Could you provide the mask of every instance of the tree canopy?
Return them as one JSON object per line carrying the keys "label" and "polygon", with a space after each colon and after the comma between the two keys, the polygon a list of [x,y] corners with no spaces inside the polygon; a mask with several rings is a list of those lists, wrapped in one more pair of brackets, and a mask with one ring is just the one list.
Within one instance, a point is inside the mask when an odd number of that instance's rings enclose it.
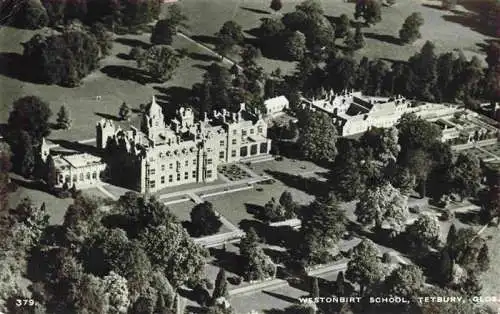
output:
{"label": "tree canopy", "polygon": [[314,112],[306,115],[305,114],[304,121],[300,123],[303,125],[298,143],[300,151],[303,153],[306,158],[316,161],[333,161],[337,153],[337,150],[335,144],[337,137],[337,130],[330,115],[320,112]]}

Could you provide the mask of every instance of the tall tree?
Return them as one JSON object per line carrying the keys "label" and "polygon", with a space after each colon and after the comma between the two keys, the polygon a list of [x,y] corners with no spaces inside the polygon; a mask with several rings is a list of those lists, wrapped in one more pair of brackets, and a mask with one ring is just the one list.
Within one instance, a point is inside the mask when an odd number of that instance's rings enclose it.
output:
{"label": "tall tree", "polygon": [[270,6],[270,8],[276,12],[280,11],[282,7],[282,1],[280,0],[272,0]]}
{"label": "tall tree", "polygon": [[47,158],[46,163],[46,177],[45,179],[48,186],[50,190],[53,190],[57,184],[58,176],[54,162],[53,158],[50,154]]}
{"label": "tall tree", "polygon": [[338,252],[338,242],[345,231],[346,220],[344,212],[340,209],[337,201],[333,199],[328,200],[315,200],[308,208],[304,209],[300,218],[302,222],[299,236],[301,240],[292,248],[291,253],[294,258],[305,265],[318,264],[330,261]]}
{"label": "tall tree", "polygon": [[126,120],[128,121],[130,119],[131,113],[130,109],[127,104],[126,102],[123,102],[119,109],[119,111],[118,116],[119,116],[121,120]]}
{"label": "tall tree", "polygon": [[318,111],[306,115],[301,134],[298,143],[301,151],[306,158],[316,161],[333,161],[337,153],[335,144],[337,136],[337,130],[331,117],[324,113]]}
{"label": "tall tree", "polygon": [[283,47],[285,55],[291,60],[299,60],[303,59],[306,52],[306,38],[303,33],[299,31],[295,31],[287,35]]}
{"label": "tall tree", "polygon": [[482,173],[478,158],[465,154],[460,154],[457,159],[453,167],[452,174],[452,183],[453,191],[460,195],[461,198],[470,197],[475,195],[479,188],[481,183],[482,177]]}
{"label": "tall tree", "polygon": [[478,254],[477,259],[478,267],[480,271],[486,271],[488,270],[490,266],[490,262],[489,249],[487,244],[485,242],[481,248]]}
{"label": "tall tree", "polygon": [[339,18],[338,22],[336,25],[335,32],[335,36],[338,38],[344,38],[347,34],[349,30],[350,26],[350,21],[347,15],[346,14],[342,14]]}
{"label": "tall tree", "polygon": [[408,214],[407,197],[403,195],[389,183],[385,183],[385,184],[371,188],[361,195],[359,202],[356,205],[355,213],[358,221],[365,225],[373,225],[379,230],[385,222],[391,229],[397,232],[401,232],[405,225]]}
{"label": "tall tree", "polygon": [[220,268],[220,269],[217,275],[215,283],[215,287],[212,296],[212,303],[214,303],[218,298],[223,297],[227,299],[229,295],[228,290],[228,283],[226,278],[226,274],[224,268]]}
{"label": "tall tree", "polygon": [[249,281],[266,279],[275,275],[276,271],[276,267],[268,255],[267,256],[259,245],[259,239],[252,227],[241,241],[240,248],[240,254],[243,259],[243,263],[244,277]]}
{"label": "tall tree", "polygon": [[408,16],[404,22],[401,29],[399,31],[399,36],[402,43],[412,43],[421,37],[419,29],[423,24],[424,20],[421,13],[416,12]]}
{"label": "tall tree", "polygon": [[408,62],[417,79],[417,93],[416,97],[422,100],[426,100],[430,101],[434,100],[433,91],[434,90],[437,78],[437,71],[436,67],[437,63],[437,57],[435,53],[435,47],[433,43],[428,40],[423,46],[420,52],[408,59]]}
{"label": "tall tree", "polygon": [[355,30],[354,39],[353,37],[354,44],[354,48],[357,50],[363,48],[365,45],[364,35],[363,34],[360,25],[357,25]]}
{"label": "tall tree", "polygon": [[201,236],[214,234],[218,232],[222,224],[219,218],[213,208],[212,203],[208,202],[203,202],[205,203],[198,204],[194,206],[191,212],[191,221],[193,233],[194,236]]}
{"label": "tall tree", "polygon": [[371,128],[364,133],[360,139],[361,145],[372,148],[373,153],[375,158],[385,163],[391,160],[396,160],[398,155],[400,151],[400,146],[398,142],[398,132],[396,128]]}
{"label": "tall tree", "polygon": [[107,29],[104,24],[98,22],[96,23],[95,23],[91,26],[90,31],[96,38],[100,51],[100,55],[101,57],[108,56],[111,52],[111,50],[113,46],[113,35]]}
{"label": "tall tree", "polygon": [[64,105],[63,104],[57,114],[57,118],[56,120],[58,128],[63,129],[70,129],[72,120],[71,122],[70,116],[68,111]]}
{"label": "tall tree", "polygon": [[385,279],[385,284],[387,287],[390,295],[403,297],[410,298],[419,293],[423,286],[425,280],[422,271],[418,266],[412,265],[401,265],[401,266],[392,271],[390,275]]}
{"label": "tall tree", "polygon": [[154,77],[163,81],[169,80],[173,75],[175,71],[179,65],[179,57],[176,53],[170,46],[162,45],[156,45],[146,50],[144,54],[137,61],[138,66],[145,69]]}
{"label": "tall tree", "polygon": [[381,21],[381,3],[377,0],[361,0],[356,2],[355,11],[354,15],[355,19],[362,17],[367,25],[375,24]]}
{"label": "tall tree", "polygon": [[14,101],[7,124],[7,130],[9,134],[7,137],[15,155],[15,143],[10,141],[10,136],[13,136],[12,140],[14,141],[17,134],[21,131],[26,131],[29,136],[33,139],[33,144],[38,145],[41,143],[42,139],[50,134],[50,130],[49,119],[52,114],[48,103],[36,96],[25,96]]}
{"label": "tall tree", "polygon": [[317,277],[313,277],[311,285],[311,290],[310,294],[312,298],[316,298],[320,296],[320,291],[318,282],[318,278]]}
{"label": "tall tree", "polygon": [[371,285],[377,283],[382,277],[382,265],[378,258],[380,252],[374,243],[368,239],[363,239],[353,250],[353,258],[347,263],[346,278],[351,281],[358,283],[360,287],[360,295],[364,296],[365,289]]}
{"label": "tall tree", "polygon": [[438,222],[436,218],[425,214],[421,214],[415,222],[407,227],[407,233],[410,239],[412,245],[419,250],[426,250],[432,247],[436,247],[439,243],[440,227]]}
{"label": "tall tree", "polygon": [[176,29],[170,20],[166,19],[162,19],[157,21],[152,31],[151,38],[150,40],[152,44],[157,45],[168,45],[172,44],[173,37],[176,33]]}
{"label": "tall tree", "polygon": [[353,58],[349,57],[341,57],[328,61],[326,66],[327,78],[327,86],[338,92],[346,90],[350,90],[355,87],[355,83],[357,79],[356,75],[357,69],[357,62]]}
{"label": "tall tree", "polygon": [[338,273],[336,280],[335,287],[336,295],[342,296],[345,292],[345,286],[344,275],[344,271],[343,273],[342,271]]}
{"label": "tall tree", "polygon": [[216,34],[217,42],[216,46],[216,50],[221,54],[225,54],[231,51],[235,45],[243,44],[244,39],[244,35],[241,26],[234,21],[228,21],[223,24],[220,30]]}

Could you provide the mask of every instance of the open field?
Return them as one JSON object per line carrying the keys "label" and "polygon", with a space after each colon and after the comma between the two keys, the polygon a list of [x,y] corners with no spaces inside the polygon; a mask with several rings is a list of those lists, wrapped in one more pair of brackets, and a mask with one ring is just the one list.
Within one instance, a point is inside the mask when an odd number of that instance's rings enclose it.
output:
{"label": "open field", "polygon": [[[188,91],[194,83],[201,81],[204,70],[213,60],[203,48],[181,37],[176,37],[173,44],[174,49],[187,49],[189,55],[182,60],[174,76],[170,81],[163,83],[155,83],[141,82],[141,78],[136,72],[135,60],[128,60],[127,56],[132,46],[143,46],[149,43],[150,34],[117,36],[111,55],[102,60],[100,69],[95,71],[85,78],[80,86],[73,88],[67,88],[55,85],[45,85],[22,81],[16,77],[16,69],[12,64],[13,60],[19,59],[22,53],[21,43],[30,39],[35,32],[6,27],[1,27],[0,32],[0,85],[2,92],[0,99],[0,123],[6,123],[13,101],[23,96],[30,95],[36,95],[50,103],[55,118],[55,114],[63,104],[69,109],[73,124],[71,129],[67,131],[53,131],[49,138],[76,141],[95,137],[95,123],[103,116],[112,118],[116,116],[120,105],[125,101],[131,108],[138,108],[141,103],[147,103],[153,95],[157,96],[158,101],[166,105],[187,104]],[[96,96],[101,96],[101,101],[96,100]]]}
{"label": "open field", "polygon": [[[458,5],[456,12],[444,11],[439,8],[441,1],[402,0],[398,0],[395,6],[382,8],[382,21],[374,26],[364,29],[366,40],[366,47],[359,51],[357,55],[375,58],[385,58],[391,60],[405,60],[419,50],[426,40],[434,41],[438,52],[449,51],[456,49],[462,49],[467,57],[481,52],[480,46],[488,37],[478,32],[473,18],[467,15],[468,11]],[[183,9],[190,18],[188,23],[190,27],[189,34],[198,35],[207,45],[213,45],[213,37],[225,21],[233,20],[242,26],[245,32],[260,26],[260,18],[280,18],[282,14],[292,11],[301,0],[291,0],[283,1],[283,9],[276,14],[269,7],[270,1],[264,0],[184,0],[179,2]],[[412,45],[400,46],[398,42],[398,32],[405,18],[414,12],[421,12],[425,22],[421,29],[422,38]],[[353,19],[354,3],[348,3],[342,0],[321,0],[326,17],[337,17],[344,13]],[[283,66],[282,61],[275,61],[264,58],[261,63],[267,71],[271,71],[277,66]],[[252,36],[247,33],[248,38]]]}

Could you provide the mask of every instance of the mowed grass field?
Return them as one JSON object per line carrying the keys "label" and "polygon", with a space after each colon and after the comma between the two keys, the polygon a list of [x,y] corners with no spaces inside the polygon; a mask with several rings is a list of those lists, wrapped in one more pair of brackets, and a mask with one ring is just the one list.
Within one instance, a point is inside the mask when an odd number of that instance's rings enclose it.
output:
{"label": "mowed grass field", "polygon": [[[439,8],[441,1],[423,0],[397,0],[396,4],[391,7],[382,7],[382,21],[374,26],[363,28],[366,39],[366,47],[357,52],[357,56],[367,56],[373,58],[386,58],[392,60],[406,60],[421,48],[427,39],[434,42],[439,53],[440,52],[462,49],[468,57],[482,52],[478,44],[483,44],[488,37],[476,31],[476,22],[463,7],[457,5],[456,12],[444,11]],[[233,20],[242,26],[244,32],[259,27],[261,18],[279,18],[285,13],[294,11],[296,5],[302,2],[302,0],[289,0],[283,1],[283,8],[277,14],[269,8],[270,0],[182,0],[178,2],[189,17],[190,32],[194,35],[212,36],[218,31],[225,21]],[[411,45],[401,46],[397,44],[398,32],[405,19],[414,12],[421,12],[425,22],[421,29],[422,38]],[[342,13],[353,19],[355,3],[348,3],[343,0],[320,0],[327,17],[339,17]],[[265,65],[270,65],[268,61],[263,60]],[[342,44],[340,38],[337,43]]]}

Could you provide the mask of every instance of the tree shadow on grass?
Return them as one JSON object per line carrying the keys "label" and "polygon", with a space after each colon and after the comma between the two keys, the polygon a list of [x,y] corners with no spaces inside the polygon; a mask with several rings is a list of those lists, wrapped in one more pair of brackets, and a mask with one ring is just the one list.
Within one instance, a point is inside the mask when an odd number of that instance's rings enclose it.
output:
{"label": "tree shadow on grass", "polygon": [[216,62],[220,61],[220,58],[217,57],[212,55],[200,53],[190,52],[187,56],[192,59],[197,61],[208,62]]}
{"label": "tree shadow on grass", "polygon": [[364,35],[367,38],[369,38],[396,45],[401,45],[401,40],[398,38],[392,35],[383,34],[379,34],[372,32],[365,32]]}
{"label": "tree shadow on grass", "polygon": [[486,27],[481,23],[477,14],[461,12],[457,11],[453,11],[454,15],[444,15],[443,18],[446,21],[456,23],[469,28],[474,31],[475,31],[483,35],[489,36],[493,36],[492,31]]}
{"label": "tree shadow on grass", "polygon": [[444,9],[442,5],[435,4],[431,4],[425,3],[421,5],[428,8],[439,10],[442,11],[446,11],[448,10]]}
{"label": "tree shadow on grass", "polygon": [[170,116],[174,116],[176,112],[181,106],[185,106],[192,103],[192,93],[190,89],[184,87],[176,86],[165,87],[161,86],[156,86],[153,88],[162,94],[156,96],[159,101],[162,105],[165,115]]}
{"label": "tree shadow on grass", "polygon": [[198,64],[193,65],[192,67],[200,69],[204,71],[208,71],[208,70],[210,66],[208,65]]}
{"label": "tree shadow on grass", "polygon": [[315,178],[307,178],[300,176],[292,174],[277,171],[265,170],[265,172],[276,179],[280,181],[289,187],[297,189],[309,194],[316,196],[327,196],[330,190],[327,182],[320,181]]}
{"label": "tree shadow on grass", "polygon": [[118,53],[116,56],[121,59],[129,61],[130,60],[134,60],[129,54],[123,53]]}
{"label": "tree shadow on grass", "polygon": [[25,82],[36,83],[44,83],[35,77],[40,73],[34,73],[31,68],[26,66],[26,59],[21,54],[13,53],[0,53],[0,74],[5,76]]}
{"label": "tree shadow on grass", "polygon": [[139,47],[143,49],[148,49],[151,45],[140,40],[127,38],[120,37],[115,39],[115,42],[132,47]]}
{"label": "tree shadow on grass", "polygon": [[253,215],[255,219],[262,220],[263,220],[263,216],[262,214],[264,207],[260,205],[249,203],[245,203],[246,210],[248,213]]}
{"label": "tree shadow on grass", "polygon": [[220,267],[224,269],[229,272],[233,273],[239,276],[243,276],[243,270],[241,266],[243,263],[243,258],[239,255],[234,252],[228,251],[224,249],[210,248],[210,253],[216,260],[211,263],[214,265]]}
{"label": "tree shadow on grass", "polygon": [[285,295],[269,291],[263,290],[263,293],[278,299],[294,304],[298,303],[298,300],[295,298]]}
{"label": "tree shadow on grass", "polygon": [[215,45],[218,43],[217,39],[215,36],[203,35],[194,35],[196,36],[191,36],[192,39],[196,41],[204,44]]}
{"label": "tree shadow on grass", "polygon": [[239,226],[242,230],[247,231],[251,228],[253,228],[261,239],[267,244],[280,246],[286,248],[290,248],[298,239],[298,232],[289,226],[282,226],[276,227],[270,226],[266,224],[256,220],[252,220],[244,219],[239,224]]}
{"label": "tree shadow on grass", "polygon": [[270,15],[271,13],[267,11],[259,9],[252,8],[248,7],[241,6],[240,8],[243,10],[244,10],[255,13],[260,14]]}
{"label": "tree shadow on grass", "polygon": [[101,117],[105,119],[116,121],[120,121],[122,120],[118,117],[114,115],[105,113],[98,112],[94,112],[94,114]]}
{"label": "tree shadow on grass", "polygon": [[143,70],[125,66],[110,65],[105,67],[101,69],[101,72],[107,75],[112,78],[115,78],[121,80],[131,80],[143,85],[150,83],[157,83],[161,82],[152,77],[148,72]]}

